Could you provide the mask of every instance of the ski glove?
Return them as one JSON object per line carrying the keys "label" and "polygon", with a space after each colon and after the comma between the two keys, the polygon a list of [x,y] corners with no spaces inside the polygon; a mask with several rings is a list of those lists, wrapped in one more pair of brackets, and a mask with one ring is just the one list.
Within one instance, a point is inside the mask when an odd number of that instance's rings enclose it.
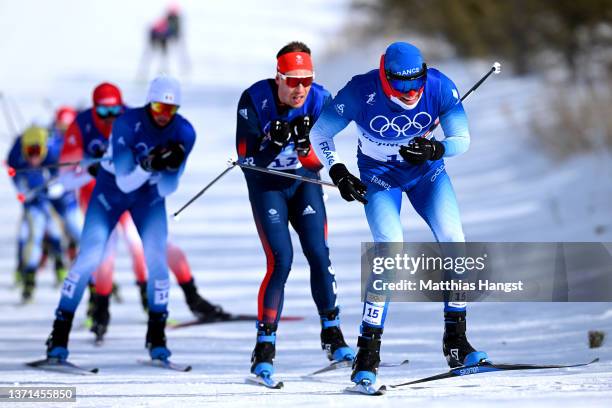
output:
{"label": "ski glove", "polygon": [[143,169],[150,172],[155,171],[162,171],[166,170],[175,171],[180,167],[185,158],[185,150],[182,144],[174,142],[170,142],[165,146],[157,146],[152,149],[147,156],[140,160],[140,164]]}
{"label": "ski glove", "polygon": [[367,187],[361,180],[350,173],[344,164],[340,163],[336,163],[330,168],[329,173],[330,176],[335,185],[339,188],[342,198],[349,202],[356,200],[366,205],[368,201],[364,198],[367,191]]}
{"label": "ski glove", "polygon": [[421,164],[429,160],[438,160],[443,157],[445,150],[444,144],[434,139],[429,139],[422,137],[416,137],[411,139],[407,146],[401,146],[399,152],[403,159],[408,162],[414,164]]}
{"label": "ski glove", "polygon": [[291,137],[290,126],[288,122],[279,120],[278,119],[271,122],[269,133],[272,143],[281,148],[287,145]]}
{"label": "ski glove", "polygon": [[312,126],[312,122],[310,117],[307,115],[305,116],[301,116],[296,118],[291,122],[290,127],[294,142],[295,146],[295,149],[300,156],[307,156],[309,152],[311,147],[309,138],[310,130]]}

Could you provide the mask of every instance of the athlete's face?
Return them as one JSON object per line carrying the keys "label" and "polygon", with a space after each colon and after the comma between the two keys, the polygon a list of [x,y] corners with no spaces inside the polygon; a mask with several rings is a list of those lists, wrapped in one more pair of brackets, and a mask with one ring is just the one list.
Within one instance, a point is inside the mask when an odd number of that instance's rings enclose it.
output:
{"label": "athlete's face", "polygon": [[169,104],[158,102],[150,102],[150,108],[151,114],[153,119],[158,126],[163,127],[169,124],[178,110],[178,105]]}
{"label": "athlete's face", "polygon": [[277,74],[276,79],[276,83],[278,86],[278,96],[281,103],[289,106],[292,108],[300,108],[305,102],[312,85],[313,71],[300,69],[286,72],[284,75]]}
{"label": "athlete's face", "polygon": [[421,89],[415,90],[411,90],[405,93],[402,93],[399,98],[402,102],[408,105],[412,105],[418,102],[419,99],[423,92],[424,88],[424,87],[419,88]]}

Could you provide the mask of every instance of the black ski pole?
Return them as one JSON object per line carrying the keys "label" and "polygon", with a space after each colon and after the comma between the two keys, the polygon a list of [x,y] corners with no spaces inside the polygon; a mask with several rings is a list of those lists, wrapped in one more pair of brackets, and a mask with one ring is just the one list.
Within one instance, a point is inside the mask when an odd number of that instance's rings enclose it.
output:
{"label": "black ski pole", "polygon": [[[470,96],[475,90],[479,88],[486,79],[493,73],[498,74],[501,72],[501,65],[499,62],[495,62],[491,67],[488,72],[467,91],[460,99],[457,103],[458,104],[466,100],[468,96]],[[438,117],[434,122],[427,131],[426,133],[421,136],[426,138],[436,129],[440,122]]]}
{"label": "black ski pole", "polygon": [[256,171],[264,173],[271,174],[279,176],[298,180],[315,184],[331,187],[337,188],[337,186],[330,182],[293,174],[256,166],[237,162],[233,162],[233,164],[245,169]]}
{"label": "black ski pole", "polygon": [[178,221],[180,213],[188,207],[201,196],[213,185],[226,174],[230,171],[236,166],[235,162],[231,162],[227,168],[216,177],[195,195],[177,211],[173,213],[173,218]]}

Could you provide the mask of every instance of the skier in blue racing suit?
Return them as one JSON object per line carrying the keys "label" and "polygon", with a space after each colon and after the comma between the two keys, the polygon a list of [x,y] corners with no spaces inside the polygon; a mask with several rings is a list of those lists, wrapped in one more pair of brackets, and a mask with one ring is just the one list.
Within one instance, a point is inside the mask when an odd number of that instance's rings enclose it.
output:
{"label": "skier in blue racing suit", "polygon": [[162,76],[151,81],[146,106],[127,111],[113,123],[109,149],[105,155],[113,160],[102,162],[85,218],[79,254],[64,282],[62,293],[51,335],[47,343],[47,357],[64,361],[68,356],[68,338],[74,314],[92,273],[103,259],[106,243],[120,216],[126,211],[130,212],[143,243],[149,277],[147,289],[149,316],[146,344],[152,359],[166,361],[171,354],[166,345],[165,329],[169,289],[168,266],[166,256],[167,224],[165,197],[174,192],[185,167],[185,163],[195,141],[195,132],[191,124],[176,112],[181,102],[181,92],[179,82],[170,77]]}
{"label": "skier in blue racing suit", "polygon": [[[426,221],[438,242],[465,242],[456,198],[443,159],[464,153],[468,149],[470,140],[467,118],[455,84],[440,71],[426,66],[419,49],[409,43],[397,42],[390,45],[381,59],[379,68],[352,78],[324,110],[312,130],[311,139],[313,147],[346,201],[356,200],[363,203],[374,242],[403,242],[403,236],[400,218],[402,194],[405,193],[418,214]],[[358,344],[359,349],[353,365],[352,380],[356,383],[375,384],[379,361],[380,345],[389,301],[366,294]],[[486,353],[475,351],[466,338],[466,302],[444,302],[445,331],[443,339],[443,351],[450,367],[476,363],[487,358]],[[357,160],[361,178],[353,176],[339,158],[332,138],[352,121],[356,122],[359,133]],[[440,121],[445,137],[443,141],[423,137],[437,117]]]}

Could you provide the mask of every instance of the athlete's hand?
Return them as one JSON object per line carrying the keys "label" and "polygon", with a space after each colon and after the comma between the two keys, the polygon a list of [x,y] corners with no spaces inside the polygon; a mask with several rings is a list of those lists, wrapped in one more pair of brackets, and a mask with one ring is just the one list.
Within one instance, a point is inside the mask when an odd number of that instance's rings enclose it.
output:
{"label": "athlete's hand", "polygon": [[310,117],[307,115],[305,116],[301,116],[296,118],[291,122],[290,127],[293,138],[294,139],[295,149],[300,156],[304,156],[308,155],[311,147],[309,138],[310,130],[312,126],[312,122]]}
{"label": "athlete's hand", "polygon": [[146,171],[150,172],[157,171],[161,171],[165,170],[165,164],[162,156],[166,153],[166,147],[164,146],[158,145],[151,150],[148,155],[143,157],[140,161],[141,167]]}
{"label": "athlete's hand", "polygon": [[429,160],[440,160],[444,154],[445,148],[442,143],[434,139],[429,139],[422,137],[416,137],[411,139],[407,146],[401,146],[399,152],[402,158],[406,161],[413,164],[421,164]]}
{"label": "athlete's hand", "polygon": [[272,143],[281,148],[287,145],[291,137],[290,126],[288,122],[279,120],[278,119],[271,122],[269,133]]}
{"label": "athlete's hand", "polygon": [[339,188],[342,198],[349,202],[356,200],[364,204],[368,202],[365,198],[365,195],[367,191],[367,187],[361,180],[350,173],[344,164],[338,163],[332,166],[329,171],[330,176],[335,185]]}
{"label": "athlete's hand", "polygon": [[185,158],[185,150],[182,144],[174,142],[170,142],[165,146],[155,146],[140,162],[141,166],[145,170],[150,172],[155,171],[162,171],[166,170],[177,171]]}
{"label": "athlete's hand", "polygon": [[166,169],[172,171],[177,171],[185,159],[185,149],[183,145],[177,142],[170,141],[166,146],[166,151],[162,154],[162,158],[164,162]]}

